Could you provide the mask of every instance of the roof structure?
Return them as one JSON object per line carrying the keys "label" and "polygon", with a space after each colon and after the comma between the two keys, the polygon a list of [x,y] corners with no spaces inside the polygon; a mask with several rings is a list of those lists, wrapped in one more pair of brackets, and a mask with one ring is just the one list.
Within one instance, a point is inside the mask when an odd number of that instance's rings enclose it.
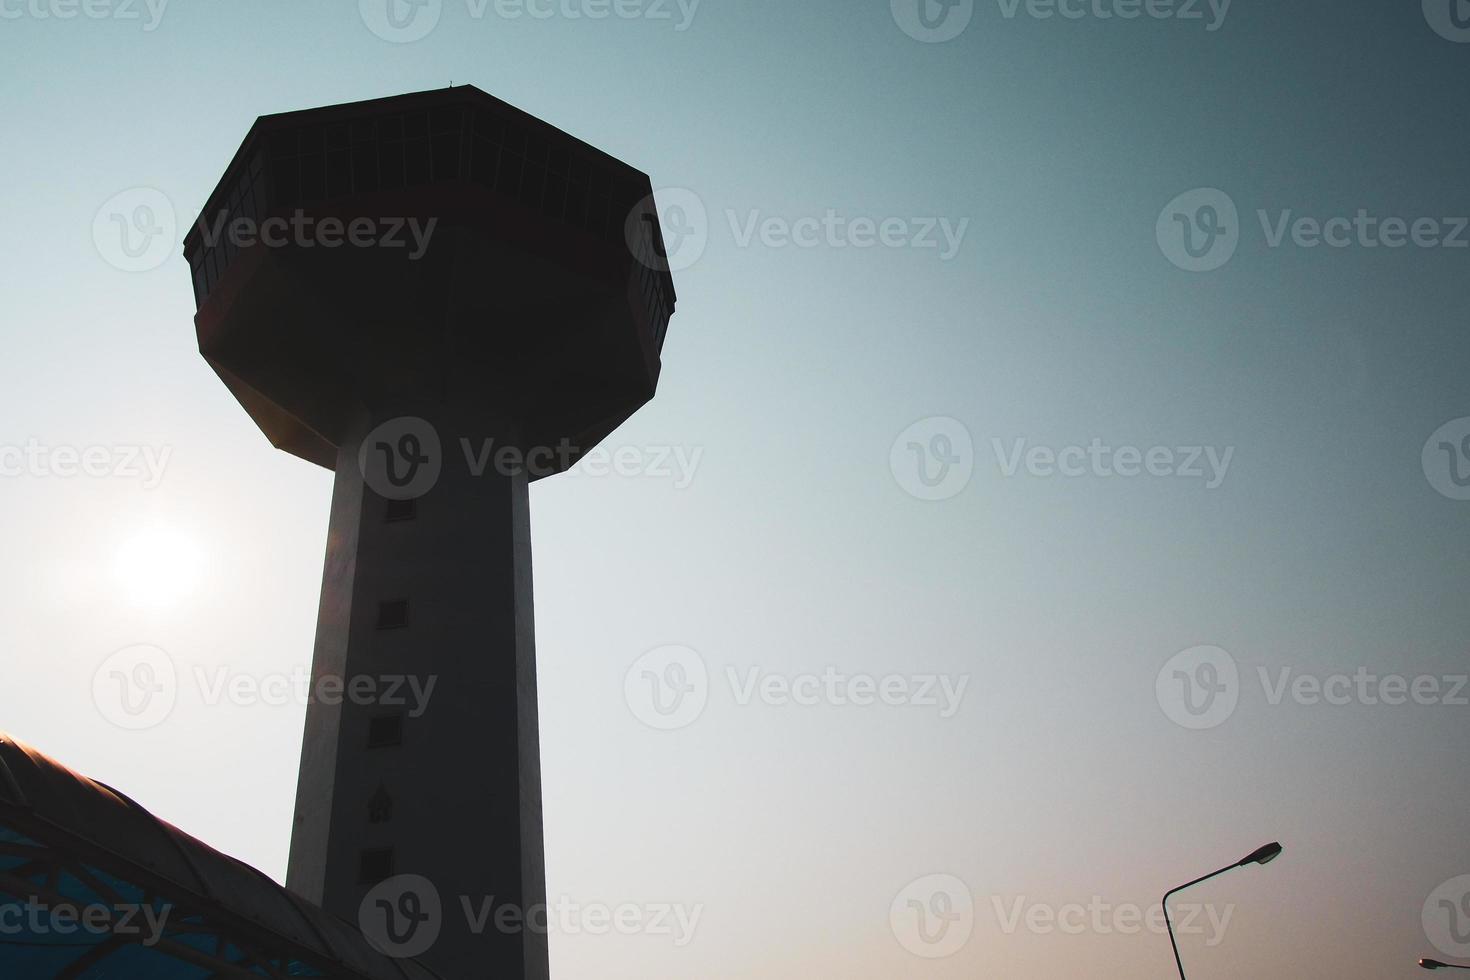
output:
{"label": "roof structure", "polygon": [[415,962],[380,954],[356,928],[292,894],[259,871],[213,849],[158,818],[112,788],[81,775],[36,750],[0,732],[0,976],[92,979],[128,977],[173,980],[220,977],[318,977],[348,980],[435,980],[437,974]]}

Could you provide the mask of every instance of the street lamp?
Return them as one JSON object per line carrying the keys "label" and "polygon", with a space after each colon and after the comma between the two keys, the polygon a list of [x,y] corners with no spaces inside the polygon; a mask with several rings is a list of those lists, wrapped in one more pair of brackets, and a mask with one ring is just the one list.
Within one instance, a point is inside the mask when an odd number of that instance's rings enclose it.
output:
{"label": "street lamp", "polygon": [[[1173,931],[1168,910],[1169,899],[1179,892],[1233,870],[1254,864],[1264,866],[1279,857],[1283,851],[1282,844],[1273,842],[1258,849],[1236,863],[1172,889],[1163,896],[1163,907],[1166,924],[1181,980],[1186,980],[1178,947]],[[1440,968],[1437,966],[1425,968]]]}
{"label": "street lamp", "polygon": [[1453,964],[1449,964],[1436,960],[1427,958],[1419,960],[1419,966],[1425,970],[1453,969],[1470,970],[1470,966]]}

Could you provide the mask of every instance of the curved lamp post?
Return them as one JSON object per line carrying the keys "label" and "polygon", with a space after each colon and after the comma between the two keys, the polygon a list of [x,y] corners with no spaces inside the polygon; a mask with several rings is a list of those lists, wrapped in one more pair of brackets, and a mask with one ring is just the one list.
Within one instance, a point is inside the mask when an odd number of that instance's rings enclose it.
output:
{"label": "curved lamp post", "polygon": [[[1174,935],[1168,909],[1169,899],[1177,893],[1236,869],[1253,865],[1266,865],[1281,855],[1283,848],[1281,844],[1273,842],[1260,848],[1241,860],[1233,864],[1172,889],[1163,896],[1163,907],[1166,924],[1181,980],[1186,980],[1176,939]],[[1425,968],[1440,968],[1437,966]]]}
{"label": "curved lamp post", "polygon": [[1470,970],[1470,966],[1445,963],[1437,960],[1427,958],[1419,960],[1419,966],[1425,970],[1453,969]]}

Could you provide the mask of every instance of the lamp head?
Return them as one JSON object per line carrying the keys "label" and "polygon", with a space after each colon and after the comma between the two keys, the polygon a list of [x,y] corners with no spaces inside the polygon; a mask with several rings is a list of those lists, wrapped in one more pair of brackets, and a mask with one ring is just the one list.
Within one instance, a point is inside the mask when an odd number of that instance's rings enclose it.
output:
{"label": "lamp head", "polygon": [[1279,843],[1274,842],[1260,848],[1240,861],[1238,867],[1244,867],[1251,864],[1265,865],[1273,861],[1283,853],[1283,846]]}

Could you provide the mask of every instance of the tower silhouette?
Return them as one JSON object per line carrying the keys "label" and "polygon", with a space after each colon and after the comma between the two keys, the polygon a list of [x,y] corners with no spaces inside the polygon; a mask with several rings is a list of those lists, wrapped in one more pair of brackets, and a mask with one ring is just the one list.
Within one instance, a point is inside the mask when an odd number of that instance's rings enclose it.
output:
{"label": "tower silhouette", "polygon": [[[528,492],[529,482],[567,469],[654,395],[675,294],[646,175],[471,86],[258,118],[185,241],[198,306],[195,321],[201,354],[275,446],[336,472],[287,882],[288,888],[359,925],[386,952],[420,957],[450,977],[548,975]],[[515,913],[484,920],[465,912],[490,897]]]}

